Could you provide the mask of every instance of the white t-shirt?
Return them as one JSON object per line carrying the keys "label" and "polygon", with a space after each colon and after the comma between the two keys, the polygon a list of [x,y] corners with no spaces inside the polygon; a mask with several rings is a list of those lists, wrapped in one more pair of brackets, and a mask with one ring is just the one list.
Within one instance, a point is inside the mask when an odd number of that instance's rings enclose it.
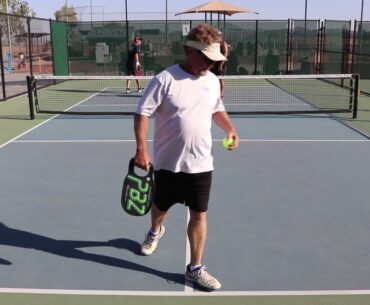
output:
{"label": "white t-shirt", "polygon": [[149,116],[154,115],[155,123],[153,150],[153,165],[156,170],[165,169],[174,172],[199,173],[213,170],[212,143],[211,132],[212,116],[214,112],[226,111],[220,96],[220,86],[218,78],[210,72],[203,76],[195,76],[186,72],[178,65],[174,65],[159,74],[150,82],[138,104],[136,112],[142,115]]}

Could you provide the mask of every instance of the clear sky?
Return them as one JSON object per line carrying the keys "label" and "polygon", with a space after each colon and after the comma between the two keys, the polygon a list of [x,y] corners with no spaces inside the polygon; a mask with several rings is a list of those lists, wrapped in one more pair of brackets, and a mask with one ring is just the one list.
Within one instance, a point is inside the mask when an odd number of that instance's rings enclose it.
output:
{"label": "clear sky", "polygon": [[[270,19],[274,20],[279,19],[304,19],[305,13],[305,1],[307,1],[307,19],[336,20],[360,20],[361,14],[361,7],[362,1],[364,1],[363,20],[370,21],[370,0],[225,0],[225,2],[259,12],[259,15],[251,14],[236,14],[231,19]],[[54,12],[64,5],[67,1],[68,6],[74,6],[80,17],[89,20],[92,11],[93,20],[123,20],[125,15],[125,0],[28,0],[29,5],[36,13],[38,17],[54,19]],[[166,0],[127,0],[129,19],[164,19],[164,14],[159,13],[165,11]],[[167,0],[168,5],[169,19],[176,19],[171,17],[173,12],[179,12],[205,3],[211,0]],[[199,14],[195,15],[182,15],[182,20],[193,19],[203,19],[205,14]]]}

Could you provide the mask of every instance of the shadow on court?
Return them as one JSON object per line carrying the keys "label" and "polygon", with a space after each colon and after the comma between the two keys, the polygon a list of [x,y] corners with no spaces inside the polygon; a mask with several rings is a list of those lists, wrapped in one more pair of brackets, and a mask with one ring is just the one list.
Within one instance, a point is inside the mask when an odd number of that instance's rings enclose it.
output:
{"label": "shadow on court", "polygon": [[[77,248],[98,247],[112,247],[130,251],[137,255],[141,255],[140,250],[140,244],[133,240],[122,238],[106,241],[90,241],[58,240],[37,234],[16,229],[11,228],[0,222],[0,245],[3,245],[22,248],[28,248],[37,250],[64,257],[88,261],[119,268],[133,270],[154,275],[176,284],[185,284],[184,274],[164,272],[125,260],[98,254],[87,253]],[[0,258],[0,264],[9,265],[12,263]]]}
{"label": "shadow on court", "polygon": [[4,259],[0,258],[0,265],[11,265],[12,263]]}

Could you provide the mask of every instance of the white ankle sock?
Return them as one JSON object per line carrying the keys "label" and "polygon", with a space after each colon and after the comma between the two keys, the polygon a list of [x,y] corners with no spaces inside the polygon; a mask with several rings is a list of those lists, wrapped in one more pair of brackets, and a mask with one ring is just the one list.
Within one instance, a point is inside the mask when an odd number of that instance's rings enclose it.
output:
{"label": "white ankle sock", "polygon": [[157,236],[160,232],[161,228],[158,232],[153,232],[150,228],[149,232],[153,237]]}
{"label": "white ankle sock", "polygon": [[201,265],[193,265],[195,266],[189,265],[189,269],[191,273],[192,272],[197,269],[199,269],[203,266]]}

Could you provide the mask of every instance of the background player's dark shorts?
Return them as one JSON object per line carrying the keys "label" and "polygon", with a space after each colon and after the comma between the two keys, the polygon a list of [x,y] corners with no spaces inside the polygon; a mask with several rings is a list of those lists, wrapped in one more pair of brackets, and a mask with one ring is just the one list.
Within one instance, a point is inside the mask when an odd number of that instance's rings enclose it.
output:
{"label": "background player's dark shorts", "polygon": [[207,211],[212,179],[212,171],[202,173],[192,174],[180,172],[181,173],[175,173],[165,170],[154,171],[155,185],[155,191],[154,202],[160,211],[166,211],[173,205],[177,203],[182,203],[189,207],[192,211],[203,212]]}
{"label": "background player's dark shorts", "polygon": [[131,62],[127,62],[126,65],[126,75],[130,76],[134,76],[136,71],[136,69],[135,64]]}

